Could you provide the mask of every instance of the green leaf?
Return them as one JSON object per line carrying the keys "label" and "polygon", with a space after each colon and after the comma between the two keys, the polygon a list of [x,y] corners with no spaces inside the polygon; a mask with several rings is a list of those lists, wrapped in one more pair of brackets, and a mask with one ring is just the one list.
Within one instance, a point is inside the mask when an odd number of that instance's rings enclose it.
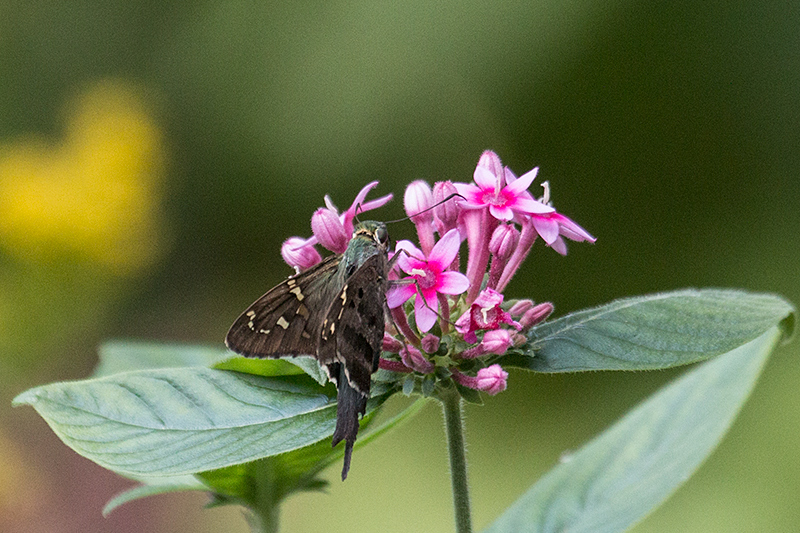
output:
{"label": "green leaf", "polygon": [[117,508],[128,502],[147,497],[157,495],[183,491],[209,491],[209,487],[200,482],[196,477],[190,476],[183,476],[152,478],[149,479],[141,478],[142,484],[123,491],[110,500],[103,508],[102,514],[106,517]]}
{"label": "green leaf", "polygon": [[[275,505],[281,499],[298,490],[318,490],[328,484],[315,476],[329,465],[338,461],[343,457],[343,446],[331,447],[330,440],[324,439],[318,442],[302,448],[253,462],[197,474],[207,485],[220,494],[237,502],[253,507],[258,497],[264,497],[264,486],[268,485]],[[427,402],[423,400],[418,400],[391,419],[383,423],[380,427],[364,432],[374,419],[374,414],[378,411],[371,411],[361,422],[362,432],[353,447],[357,450],[415,415]]]}
{"label": "green leaf", "polygon": [[577,312],[532,329],[528,334],[529,342],[523,352],[500,357],[496,362],[504,366],[515,366],[541,372],[555,372],[597,370],[635,370],[667,368],[700,361],[729,351],[756,338],[780,322],[786,339],[791,336],[794,324],[794,307],[779,296],[718,289],[686,290],[618,300],[597,308]]}
{"label": "green leaf", "polygon": [[752,389],[769,354],[782,336],[778,328],[773,328],[751,342],[689,371],[636,408],[614,425],[548,473],[514,504],[488,529],[486,533],[533,533],[562,532],[610,533],[624,531],[643,518],[664,500],[691,475],[719,443]]}
{"label": "green leaf", "polygon": [[196,345],[170,344],[116,340],[107,342],[98,347],[99,362],[93,374],[94,378],[127,371],[160,368],[193,367],[197,366],[206,367],[231,356],[232,352],[225,349]]}
{"label": "green leaf", "polygon": [[213,364],[212,367],[221,370],[226,370],[268,377],[300,375],[304,374],[303,369],[284,359],[272,359],[250,358],[228,352],[230,357]]}
{"label": "green leaf", "polygon": [[[26,391],[15,399],[14,404],[31,404],[64,442],[78,453],[105,467],[125,475],[174,475],[200,472],[254,460],[307,446],[331,435],[335,425],[336,411],[334,386],[322,388],[306,376],[287,376],[270,378],[198,367],[136,371],[82,381],[49,384]],[[367,409],[373,409],[385,400],[385,396],[372,399]]]}

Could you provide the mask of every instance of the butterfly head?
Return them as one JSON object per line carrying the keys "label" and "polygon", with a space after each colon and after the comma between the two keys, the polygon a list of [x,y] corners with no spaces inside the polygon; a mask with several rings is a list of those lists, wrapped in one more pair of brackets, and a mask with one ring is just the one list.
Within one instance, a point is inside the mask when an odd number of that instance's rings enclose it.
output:
{"label": "butterfly head", "polygon": [[364,221],[357,224],[354,229],[353,239],[367,239],[377,244],[381,249],[386,250],[389,246],[389,238],[388,231],[384,223],[375,221]]}

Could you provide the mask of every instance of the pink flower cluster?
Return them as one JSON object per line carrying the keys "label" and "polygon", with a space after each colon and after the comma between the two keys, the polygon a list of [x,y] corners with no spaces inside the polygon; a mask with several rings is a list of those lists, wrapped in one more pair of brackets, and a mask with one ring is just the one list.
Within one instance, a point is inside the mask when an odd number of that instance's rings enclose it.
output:
{"label": "pink flower cluster", "polygon": [[[536,168],[518,177],[490,150],[482,154],[473,175],[474,183],[436,182],[432,189],[425,181],[415,181],[406,188],[403,207],[417,229],[419,247],[407,240],[397,242],[393,260],[396,264],[389,277],[394,281],[386,296],[392,319],[384,339],[383,350],[398,357],[381,358],[380,367],[397,372],[427,374],[435,372],[438,364],[448,364],[449,376],[462,386],[495,394],[505,390],[508,374],[499,365],[482,362],[525,342],[524,331],[547,318],[553,311],[553,304],[520,300],[504,311],[502,293],[539,237],[550,247],[565,256],[567,252],[565,240],[596,242],[595,238],[569,218],[557,212],[549,200],[549,190],[545,182],[543,196],[537,199],[528,190],[538,172]],[[317,243],[336,253],[343,253],[352,234],[355,210],[365,211],[382,206],[391,199],[390,195],[365,203],[366,194],[378,183],[374,181],[362,189],[350,209],[340,215],[327,196],[325,208],[319,208],[312,218],[313,237],[305,240],[294,236],[283,244],[282,255],[289,264],[299,269],[308,268],[321,259],[313,245]],[[437,363],[433,362],[444,336],[463,340],[462,344],[450,342],[447,346],[460,346],[459,352],[451,350]],[[473,377],[462,373],[457,367],[466,360],[486,365]],[[468,250],[465,273],[460,272],[460,250],[463,239],[467,242]],[[412,298],[413,306],[405,305]]]}

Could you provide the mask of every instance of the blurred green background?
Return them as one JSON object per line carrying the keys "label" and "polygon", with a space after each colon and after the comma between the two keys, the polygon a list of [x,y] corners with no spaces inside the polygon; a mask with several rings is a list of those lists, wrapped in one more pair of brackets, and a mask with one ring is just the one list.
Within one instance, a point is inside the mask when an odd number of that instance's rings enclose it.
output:
{"label": "blurred green background", "polygon": [[[382,181],[375,194],[401,193],[411,179],[468,181],[482,149],[492,148],[519,174],[539,165],[539,180],[550,180],[555,206],[599,238],[596,246],[572,243],[566,259],[540,245],[506,293],[555,302],[557,315],[621,297],[690,286],[736,287],[777,292],[800,303],[800,149],[800,10],[788,2],[455,1],[141,2],[119,1],[53,2],[0,0],[0,530],[24,532],[247,531],[237,508],[202,510],[205,495],[189,494],[159,497],[127,505],[104,520],[99,510],[112,495],[130,484],[66,449],[31,408],[10,409],[12,396],[35,384],[87,376],[96,362],[96,345],[109,337],[221,344],[228,326],[247,304],[290,272],[277,254],[283,238],[310,234],[309,217],[327,192],[344,209],[366,181]],[[800,520],[800,445],[799,342],[777,352],[726,440],[694,478],[633,531],[796,531]],[[467,428],[476,527],[488,524],[569,449],[575,449],[677,372],[545,376],[512,373],[508,391],[468,411]],[[441,415],[431,406],[421,416],[356,455],[348,482],[338,482],[338,466],[329,470],[330,492],[291,497],[282,511],[284,531],[451,532],[453,523]],[[401,200],[374,215],[386,219],[402,217]],[[392,228],[394,238],[412,237],[410,223]]]}

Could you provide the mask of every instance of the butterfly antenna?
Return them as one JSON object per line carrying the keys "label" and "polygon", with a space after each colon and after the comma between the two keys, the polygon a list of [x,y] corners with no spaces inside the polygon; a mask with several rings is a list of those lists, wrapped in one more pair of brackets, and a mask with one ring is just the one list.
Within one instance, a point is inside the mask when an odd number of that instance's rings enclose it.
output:
{"label": "butterfly antenna", "polygon": [[403,218],[384,222],[386,224],[395,223],[403,221],[408,220],[414,216],[416,216],[431,210],[448,201],[455,197],[458,197],[464,200],[467,199],[458,193],[454,193],[433,205],[410,216],[407,216]]}

